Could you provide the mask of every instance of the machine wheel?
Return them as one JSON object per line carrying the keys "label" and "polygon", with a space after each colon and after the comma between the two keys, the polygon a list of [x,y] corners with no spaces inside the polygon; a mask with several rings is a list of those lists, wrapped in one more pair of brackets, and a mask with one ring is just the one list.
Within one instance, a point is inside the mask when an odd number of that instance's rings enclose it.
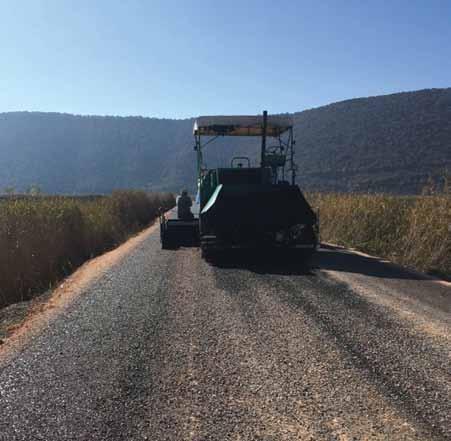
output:
{"label": "machine wheel", "polygon": [[218,250],[207,247],[205,245],[201,245],[201,257],[206,260],[209,261],[214,261],[218,258],[219,252]]}
{"label": "machine wheel", "polygon": [[201,257],[206,260],[208,260],[210,255],[211,250],[210,250],[206,247],[203,245],[201,245]]}
{"label": "machine wheel", "polygon": [[162,243],[162,249],[167,250],[171,249],[171,247],[168,242],[163,240]]}
{"label": "machine wheel", "polygon": [[301,264],[307,268],[311,268],[312,264],[313,257],[315,253],[315,249],[293,249],[291,253],[290,254],[292,261],[296,262]]}

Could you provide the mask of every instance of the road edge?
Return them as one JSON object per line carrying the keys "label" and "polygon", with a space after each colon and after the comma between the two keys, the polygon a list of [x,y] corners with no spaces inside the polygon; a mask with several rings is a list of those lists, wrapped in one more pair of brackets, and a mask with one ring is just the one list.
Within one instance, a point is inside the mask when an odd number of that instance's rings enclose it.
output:
{"label": "road edge", "polygon": [[159,226],[158,221],[154,221],[150,226],[130,238],[112,250],[87,261],[68,277],[63,279],[51,292],[50,296],[45,300],[34,305],[32,303],[24,319],[12,328],[12,333],[2,340],[0,347],[0,365],[6,363],[23,347],[43,330],[50,325],[52,321],[71,305],[89,286],[100,278],[105,272],[121,262],[128,254],[142,243],[152,234],[156,231]]}

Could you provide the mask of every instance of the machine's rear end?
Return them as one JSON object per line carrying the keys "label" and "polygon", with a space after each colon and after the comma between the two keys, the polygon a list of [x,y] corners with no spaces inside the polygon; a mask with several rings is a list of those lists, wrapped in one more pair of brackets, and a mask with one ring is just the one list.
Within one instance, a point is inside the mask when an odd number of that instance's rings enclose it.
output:
{"label": "machine's rear end", "polygon": [[[285,183],[274,184],[270,182],[270,170],[263,168],[248,168],[246,169],[219,169],[210,171],[210,175],[216,175],[217,185],[205,204],[200,215],[200,237],[202,249],[205,255],[211,255],[218,251],[236,248],[268,250],[277,248],[282,249],[302,250],[303,255],[309,256],[316,249],[317,243],[317,220],[316,216],[305,199],[298,186]],[[209,184],[206,178],[205,186]]]}
{"label": "machine's rear end", "polygon": [[161,244],[163,249],[175,249],[182,246],[199,246],[199,220],[195,218],[188,220],[167,218],[165,214],[160,215],[160,236]]}

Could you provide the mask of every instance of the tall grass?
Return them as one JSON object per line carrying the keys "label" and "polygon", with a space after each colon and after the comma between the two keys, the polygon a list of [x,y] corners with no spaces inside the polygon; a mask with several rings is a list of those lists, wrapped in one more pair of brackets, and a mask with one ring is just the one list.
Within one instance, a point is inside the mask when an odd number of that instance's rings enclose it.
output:
{"label": "tall grass", "polygon": [[436,273],[447,276],[451,276],[451,195],[447,193],[409,197],[382,195],[342,194],[326,194],[316,193],[308,196],[312,205],[319,208],[321,240],[331,242],[387,258],[395,262],[427,272]]}
{"label": "tall grass", "polygon": [[69,273],[87,259],[112,248],[122,242],[132,233],[141,229],[150,223],[157,215],[159,207],[168,209],[175,205],[174,197],[170,194],[145,193],[138,191],[117,191],[110,196],[91,198],[57,197],[15,198],[0,200],[0,307],[21,300],[30,298],[35,292],[46,288],[63,276]]}

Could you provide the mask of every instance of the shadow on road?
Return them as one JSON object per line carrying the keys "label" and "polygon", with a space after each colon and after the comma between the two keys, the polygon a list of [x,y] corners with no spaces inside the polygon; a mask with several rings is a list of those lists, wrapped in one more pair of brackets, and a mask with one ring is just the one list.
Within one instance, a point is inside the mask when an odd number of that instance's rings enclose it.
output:
{"label": "shadow on road", "polygon": [[376,258],[368,257],[353,253],[341,248],[326,245],[322,245],[320,250],[316,255],[313,262],[314,266],[320,269],[361,274],[374,277],[394,279],[415,280],[428,280],[428,277],[405,269],[393,264],[381,261]]}
{"label": "shadow on road", "polygon": [[315,276],[315,270],[327,270],[360,274],[380,278],[410,280],[428,280],[428,277],[393,264],[381,261],[376,258],[368,257],[353,253],[341,248],[323,245],[310,261],[305,261],[302,256],[281,251],[276,253],[272,252],[252,251],[236,250],[221,254],[210,260],[210,264],[218,268],[239,269],[244,269],[260,274],[297,275],[302,276]]}
{"label": "shadow on road", "polygon": [[288,254],[282,251],[274,252],[265,252],[261,250],[256,251],[242,250],[233,250],[226,253],[222,253],[209,261],[210,264],[218,268],[231,269],[244,269],[259,274],[288,275],[314,276],[315,275],[309,262],[304,259],[299,255]]}

